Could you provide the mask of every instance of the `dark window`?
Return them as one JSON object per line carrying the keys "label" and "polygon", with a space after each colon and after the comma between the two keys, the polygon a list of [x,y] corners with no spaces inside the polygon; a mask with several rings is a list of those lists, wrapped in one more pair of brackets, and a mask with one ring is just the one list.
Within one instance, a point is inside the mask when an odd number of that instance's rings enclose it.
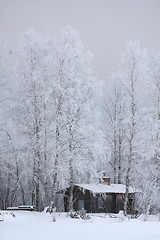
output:
{"label": "dark window", "polygon": [[83,199],[79,199],[78,202],[78,210],[80,210],[84,209],[84,200]]}

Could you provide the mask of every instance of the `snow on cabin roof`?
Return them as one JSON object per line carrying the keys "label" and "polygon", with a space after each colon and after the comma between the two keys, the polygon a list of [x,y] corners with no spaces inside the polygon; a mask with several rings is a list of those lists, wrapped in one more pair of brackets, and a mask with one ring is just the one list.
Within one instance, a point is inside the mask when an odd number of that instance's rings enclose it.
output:
{"label": "snow on cabin roof", "polygon": [[[126,190],[126,186],[122,184],[113,184],[109,185],[105,184],[74,184],[79,187],[90,191],[94,193],[125,193]],[[129,193],[131,193],[138,192],[136,190],[131,187],[129,187]]]}

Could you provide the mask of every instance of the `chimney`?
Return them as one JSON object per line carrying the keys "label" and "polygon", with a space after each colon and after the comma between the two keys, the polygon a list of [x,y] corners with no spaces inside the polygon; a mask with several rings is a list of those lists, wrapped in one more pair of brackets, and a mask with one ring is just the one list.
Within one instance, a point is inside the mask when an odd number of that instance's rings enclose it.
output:
{"label": "chimney", "polygon": [[110,178],[105,176],[105,173],[103,173],[103,177],[99,178],[99,183],[103,184],[110,185]]}

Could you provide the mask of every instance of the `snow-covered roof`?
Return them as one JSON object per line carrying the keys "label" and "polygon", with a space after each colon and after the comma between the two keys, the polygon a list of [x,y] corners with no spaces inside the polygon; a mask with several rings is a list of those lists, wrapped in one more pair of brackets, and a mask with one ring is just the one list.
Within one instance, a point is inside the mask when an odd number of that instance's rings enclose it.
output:
{"label": "snow-covered roof", "polygon": [[[125,193],[126,189],[126,186],[122,184],[113,184],[109,185],[105,184],[76,184],[76,186],[77,186],[84,189],[88,190],[94,193]],[[131,193],[138,192],[136,190],[131,187],[129,187],[129,193]]]}

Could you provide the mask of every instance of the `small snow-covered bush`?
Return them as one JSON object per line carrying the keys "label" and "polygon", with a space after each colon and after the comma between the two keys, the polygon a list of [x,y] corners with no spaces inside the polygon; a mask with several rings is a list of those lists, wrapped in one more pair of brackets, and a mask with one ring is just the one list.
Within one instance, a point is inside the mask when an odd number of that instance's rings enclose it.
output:
{"label": "small snow-covered bush", "polygon": [[92,218],[89,216],[90,215],[86,213],[86,210],[82,209],[81,211],[77,211],[73,212],[73,211],[69,213],[69,215],[71,218],[78,219],[89,220]]}

